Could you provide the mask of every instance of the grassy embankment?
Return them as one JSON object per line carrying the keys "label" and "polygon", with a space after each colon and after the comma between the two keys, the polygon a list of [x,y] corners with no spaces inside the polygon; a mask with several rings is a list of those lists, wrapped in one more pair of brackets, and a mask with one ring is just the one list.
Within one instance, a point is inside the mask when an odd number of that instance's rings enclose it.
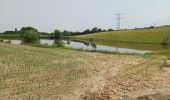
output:
{"label": "grassy embankment", "polygon": [[159,28],[147,29],[129,30],[114,31],[110,32],[105,32],[92,34],[84,35],[77,36],[71,37],[72,39],[87,40],[90,38],[94,38],[96,43],[99,44],[101,44],[111,46],[123,47],[128,48],[146,49],[151,50],[160,50],[158,49],[162,48],[160,44],[162,43],[164,39],[168,37],[170,40],[170,27],[157,27]]}

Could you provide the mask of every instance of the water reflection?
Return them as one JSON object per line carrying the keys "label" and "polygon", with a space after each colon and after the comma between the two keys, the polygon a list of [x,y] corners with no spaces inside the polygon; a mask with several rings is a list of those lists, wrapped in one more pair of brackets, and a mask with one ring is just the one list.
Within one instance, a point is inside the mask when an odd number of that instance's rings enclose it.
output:
{"label": "water reflection", "polygon": [[[54,44],[54,40],[46,39],[40,39],[40,43],[42,44],[53,45]],[[12,39],[11,41],[13,41]]]}
{"label": "water reflection", "polygon": [[95,43],[91,43],[91,45],[93,48],[97,48],[97,45]]}
{"label": "water reflection", "polygon": [[17,45],[21,45],[22,43],[22,41],[20,40],[10,40],[10,42],[9,40],[10,44]]}
{"label": "water reflection", "polygon": [[[126,48],[112,47],[104,45],[98,45],[94,43],[85,43],[77,42],[69,40],[63,40],[64,45],[65,47],[78,49],[89,50],[102,51],[113,52],[124,53],[143,54],[149,52],[148,50],[142,50],[130,49]],[[41,44],[52,45],[58,42],[59,41],[47,39],[40,39],[40,42]],[[13,44],[18,45],[22,44],[22,41],[20,40],[11,40],[11,42],[9,43]]]}
{"label": "water reflection", "polygon": [[166,51],[168,48],[168,44],[163,44],[162,46]]}
{"label": "water reflection", "polygon": [[70,44],[70,40],[67,40],[66,42],[69,46]]}
{"label": "water reflection", "polygon": [[168,47],[168,39],[169,38],[165,39],[164,40],[161,44],[164,49],[167,49]]}

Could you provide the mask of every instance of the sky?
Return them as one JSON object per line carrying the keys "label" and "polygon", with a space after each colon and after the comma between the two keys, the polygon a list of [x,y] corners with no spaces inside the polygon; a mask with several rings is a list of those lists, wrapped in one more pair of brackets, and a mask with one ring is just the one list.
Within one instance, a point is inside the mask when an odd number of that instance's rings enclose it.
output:
{"label": "sky", "polygon": [[36,28],[42,32],[52,32],[56,29],[62,30],[77,31],[82,31],[89,28],[98,27],[104,29],[110,29],[108,28],[116,29],[117,20],[116,18],[118,13],[122,13],[121,26],[122,29],[129,28],[141,27],[145,27],[153,25],[157,26],[164,25],[170,25],[170,0],[0,0],[0,32],[3,32],[7,30],[14,30],[15,28],[19,29],[22,27],[31,26]]}

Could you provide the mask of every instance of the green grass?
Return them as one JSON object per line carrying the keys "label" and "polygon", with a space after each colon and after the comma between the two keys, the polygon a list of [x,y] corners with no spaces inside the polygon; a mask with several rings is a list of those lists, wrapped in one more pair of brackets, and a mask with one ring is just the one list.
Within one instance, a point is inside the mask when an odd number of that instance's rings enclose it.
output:
{"label": "green grass", "polygon": [[20,38],[20,34],[4,34],[6,35],[1,35],[0,37],[4,39],[19,39]]}
{"label": "green grass", "polygon": [[159,44],[163,41],[165,37],[168,37],[170,40],[170,27],[157,27],[159,28],[147,29],[130,30],[113,31],[111,32],[96,33],[94,34],[83,35],[71,37],[72,38],[76,38],[81,39],[88,40],[88,38],[94,38],[97,43],[101,44],[114,45],[114,43],[118,42],[123,43],[135,43],[152,44]]}
{"label": "green grass", "polygon": [[[166,27],[160,27],[151,29],[147,29],[129,30],[124,30],[108,32],[96,33],[94,34],[82,35],[70,37],[70,39],[75,39],[83,41],[88,41],[90,37],[95,39],[95,43],[110,46],[124,48],[136,49],[141,50],[146,50],[157,51],[164,50],[164,49],[161,44],[166,37],[168,37],[170,39],[170,27],[168,26]],[[169,45],[167,49],[170,49],[170,47]],[[170,44],[170,40],[168,41]]]}
{"label": "green grass", "polygon": [[[20,39],[21,38],[20,34],[3,34],[5,35],[0,35],[0,38],[7,39]],[[40,38],[47,39],[51,38],[51,35],[40,35]]]}
{"label": "green grass", "polygon": [[59,42],[57,43],[52,45],[44,44],[37,43],[31,44],[26,44],[28,45],[36,47],[47,48],[64,48],[64,46],[63,42]]}

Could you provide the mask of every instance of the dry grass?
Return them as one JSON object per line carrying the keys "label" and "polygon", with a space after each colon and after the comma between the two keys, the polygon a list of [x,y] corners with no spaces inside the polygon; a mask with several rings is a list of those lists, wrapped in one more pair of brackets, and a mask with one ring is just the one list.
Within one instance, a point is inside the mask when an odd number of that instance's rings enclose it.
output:
{"label": "dry grass", "polygon": [[[99,98],[99,100],[141,100],[140,98],[144,97],[148,98],[150,97],[155,98],[152,100],[157,100],[157,98],[170,98],[170,84],[169,86],[170,80],[169,73],[170,75],[170,69],[168,68],[164,68],[164,71],[160,70],[159,66],[162,65],[163,58],[166,56],[152,56],[152,58],[138,59],[138,61],[133,63],[130,63],[130,65],[124,66],[119,70],[117,75],[113,76],[112,76],[109,71],[105,77],[106,83],[102,91],[100,92],[88,92],[83,95],[80,100],[90,100],[86,98]],[[149,99],[141,99],[144,100],[151,100]],[[168,99],[162,99],[165,100],[170,100]],[[156,95],[156,94],[160,94],[161,95]]]}
{"label": "dry grass", "polygon": [[139,95],[141,93],[138,91],[146,91],[143,89],[148,89],[155,88],[157,85],[163,89],[166,85],[170,83],[170,82],[165,80],[170,80],[168,76],[170,72],[170,69],[167,68],[165,72],[161,71],[159,67],[162,63],[163,56],[157,55],[142,56],[138,55],[126,55],[110,54],[94,53],[77,51],[65,49],[57,48],[41,48],[22,45],[23,46],[17,46],[5,44],[0,43],[0,100],[36,100],[44,99],[63,100],[75,100],[79,99],[87,100],[90,98],[110,100],[115,99],[126,99],[132,96],[134,97]]}
{"label": "dry grass", "polygon": [[[97,53],[91,53],[83,52],[61,49],[40,48],[28,46],[17,46],[5,44],[0,43],[0,72],[1,70],[0,77],[0,99],[42,99],[46,98],[50,99],[55,98],[63,98],[68,99],[67,96],[69,97],[73,95],[77,97],[83,93],[87,87],[89,87],[93,84],[99,83],[98,86],[103,84],[99,82],[102,78],[102,74],[106,73],[106,71],[112,68],[118,68],[118,66],[125,65],[128,60],[136,59],[136,56],[132,56],[130,57],[126,55],[112,55]],[[97,85],[93,90],[95,91],[97,89]]]}

